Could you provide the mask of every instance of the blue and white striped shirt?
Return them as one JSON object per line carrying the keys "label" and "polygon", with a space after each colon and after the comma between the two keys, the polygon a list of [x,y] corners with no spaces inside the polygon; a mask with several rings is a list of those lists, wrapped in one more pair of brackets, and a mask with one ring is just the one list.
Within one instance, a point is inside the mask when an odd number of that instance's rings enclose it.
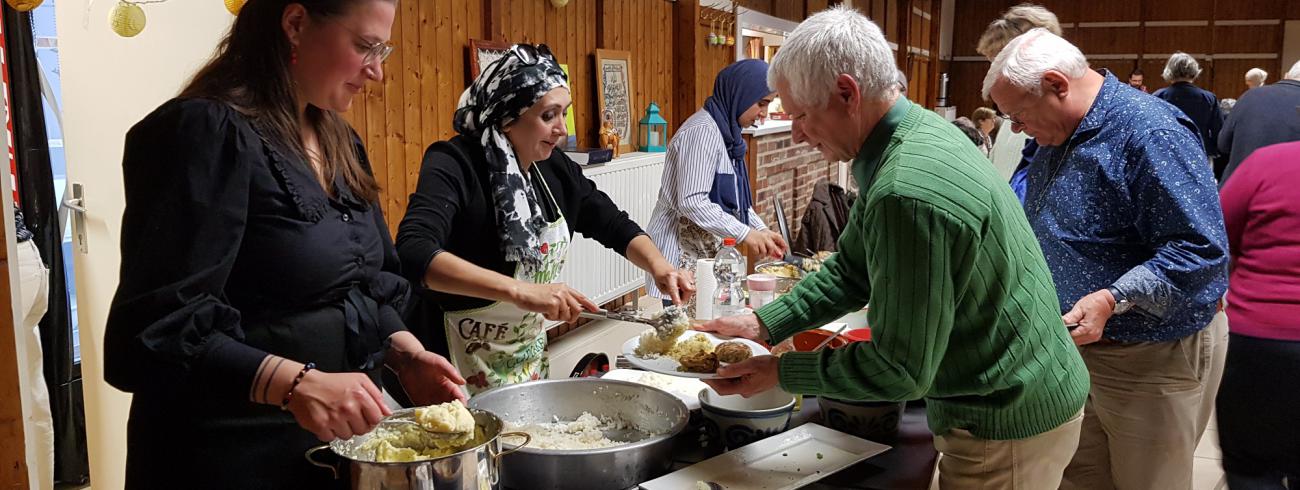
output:
{"label": "blue and white striped shirt", "polygon": [[[684,217],[718,237],[735,237],[738,243],[744,240],[751,229],[766,229],[766,225],[751,208],[747,210],[748,223],[743,223],[708,198],[717,174],[735,175],[734,165],[729,157],[720,129],[707,111],[700,110],[685,121],[672,138],[668,146],[659,195],[646,231],[668,262],[677,266],[682,254],[678,239],[678,219]],[[646,287],[651,296],[661,298],[665,297],[655,286],[653,278],[647,275]]]}

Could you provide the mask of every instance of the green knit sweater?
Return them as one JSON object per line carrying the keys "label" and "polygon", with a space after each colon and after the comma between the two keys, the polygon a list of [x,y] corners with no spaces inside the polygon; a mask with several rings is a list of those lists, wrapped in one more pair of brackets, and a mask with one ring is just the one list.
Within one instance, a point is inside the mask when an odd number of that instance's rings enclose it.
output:
{"label": "green knit sweater", "polygon": [[1090,389],[1086,367],[1062,323],[1052,278],[1036,239],[1013,192],[988,161],[956,127],[935,114],[901,98],[867,138],[853,164],[853,174],[863,192],[851,210],[849,221],[838,242],[839,252],[785,296],[755,312],[775,342],[857,310],[868,302],[873,341],[818,353],[788,353],[780,359],[780,384],[786,391],[854,400],[900,401],[926,397],[930,430],[942,435],[952,428],[968,429],[978,438],[1000,440],[1026,438],[1051,430],[1078,414]]}

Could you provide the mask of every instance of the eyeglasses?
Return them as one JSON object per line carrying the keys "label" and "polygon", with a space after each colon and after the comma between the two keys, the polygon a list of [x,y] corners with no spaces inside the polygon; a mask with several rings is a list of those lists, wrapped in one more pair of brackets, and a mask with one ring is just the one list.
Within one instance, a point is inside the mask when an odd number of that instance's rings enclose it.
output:
{"label": "eyeglasses", "polygon": [[1024,122],[1017,117],[1026,111],[1022,110],[1013,115],[1014,114],[1005,114],[1000,117],[1010,122],[1014,125],[1024,126]]}
{"label": "eyeglasses", "polygon": [[544,44],[533,45],[524,43],[514,45],[511,49],[511,53],[515,55],[520,61],[526,65],[534,65],[540,62],[543,57],[554,59],[554,57],[548,46]]}
{"label": "eyeglasses", "polygon": [[386,42],[367,43],[363,37],[342,23],[337,24],[362,42],[358,46],[359,51],[364,53],[362,61],[363,65],[369,65],[377,60],[381,64],[391,55],[395,48]]}

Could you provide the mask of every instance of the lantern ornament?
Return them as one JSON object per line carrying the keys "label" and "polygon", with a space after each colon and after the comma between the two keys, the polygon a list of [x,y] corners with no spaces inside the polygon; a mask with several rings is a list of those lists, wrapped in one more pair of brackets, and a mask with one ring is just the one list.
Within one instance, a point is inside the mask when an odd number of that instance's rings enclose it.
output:
{"label": "lantern ornament", "polygon": [[7,0],[7,2],[14,10],[21,12],[26,12],[32,10],[41,4],[44,0]]}
{"label": "lantern ornament", "polygon": [[667,126],[667,122],[660,114],[660,108],[652,101],[647,109],[646,114],[639,122],[641,139],[642,145],[639,149],[644,152],[666,152]]}
{"label": "lantern ornament", "polygon": [[125,1],[121,1],[111,10],[109,19],[112,30],[119,35],[123,37],[133,37],[141,33],[146,25],[146,17],[143,8],[138,4]]}

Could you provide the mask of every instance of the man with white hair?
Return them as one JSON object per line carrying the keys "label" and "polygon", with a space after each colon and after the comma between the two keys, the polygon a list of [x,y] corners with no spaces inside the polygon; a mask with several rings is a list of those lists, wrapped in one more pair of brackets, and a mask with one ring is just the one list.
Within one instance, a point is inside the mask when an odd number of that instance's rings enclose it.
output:
{"label": "man with white hair", "polygon": [[1182,52],[1175,52],[1168,60],[1163,72],[1163,78],[1172,85],[1158,90],[1153,95],[1179,108],[1196,126],[1207,154],[1211,159],[1218,155],[1217,138],[1223,123],[1223,118],[1217,98],[1214,94],[1198,87],[1193,83],[1201,72],[1198,62],[1189,54]]}
{"label": "man with white hair", "polygon": [[795,29],[773,61],[768,77],[793,119],[792,140],[820,150],[830,161],[853,160],[852,174],[862,190],[838,243],[839,252],[789,293],[751,314],[718,319],[700,326],[702,330],[777,342],[869,305],[873,341],[815,353],[789,352],[780,357],[760,356],[720,369],[727,379],[707,381],[721,393],[751,395],[780,385],[785,391],[853,400],[902,401],[924,397],[936,447],[944,454],[939,464],[940,488],[1055,489],[1077,445],[1081,413],[1088,387],[1086,370],[1061,321],[1048,268],[1016,197],[976,148],[951,123],[896,93],[894,56],[877,25],[850,8],[838,7],[813,15]]}
{"label": "man with white hair", "polygon": [[1258,148],[1280,143],[1300,140],[1300,95],[1300,61],[1297,61],[1286,74],[1284,79],[1272,84],[1249,90],[1242,95],[1224,125],[1218,139],[1218,150],[1228,155],[1228,162],[1222,174],[1220,186],[1226,183],[1240,163]]}
{"label": "man with white hair", "polygon": [[1267,72],[1257,67],[1255,67],[1247,71],[1244,77],[1247,86],[1247,90],[1257,88],[1263,85],[1267,78]]}
{"label": "man with white hair", "polygon": [[1078,325],[1071,333],[1089,369],[1092,382],[1078,452],[1066,470],[1064,488],[1101,489],[1191,488],[1194,451],[1210,415],[1225,352],[1226,320],[1215,308],[1226,289],[1226,234],[1213,178],[1194,124],[1172,106],[1128,87],[1108,72],[1104,76],[1090,69],[1080,50],[1060,37],[1038,28],[1013,40],[993,61],[982,91],[1013,119],[1013,130],[1026,132],[1040,144],[1028,177],[1025,212],[1051,269],[1065,323]]}

